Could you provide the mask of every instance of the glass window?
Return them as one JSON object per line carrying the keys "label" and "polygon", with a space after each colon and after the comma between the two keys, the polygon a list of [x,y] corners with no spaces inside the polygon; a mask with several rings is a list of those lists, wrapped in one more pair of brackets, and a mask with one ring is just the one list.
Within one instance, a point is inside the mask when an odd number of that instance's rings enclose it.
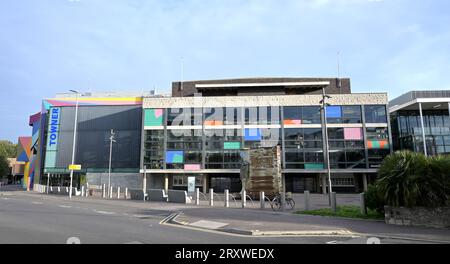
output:
{"label": "glass window", "polygon": [[386,105],[366,105],[364,106],[365,110],[365,122],[368,123],[387,123]]}
{"label": "glass window", "polygon": [[302,107],[302,124],[319,124],[321,123],[321,119],[320,108],[319,106],[305,106],[307,107]]}

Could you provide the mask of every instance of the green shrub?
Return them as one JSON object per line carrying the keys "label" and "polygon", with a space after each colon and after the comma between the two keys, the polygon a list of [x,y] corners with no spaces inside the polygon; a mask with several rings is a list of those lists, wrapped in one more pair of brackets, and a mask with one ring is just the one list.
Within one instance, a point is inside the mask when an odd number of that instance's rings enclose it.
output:
{"label": "green shrub", "polygon": [[385,158],[380,168],[378,178],[376,184],[376,190],[380,195],[387,205],[411,207],[418,206],[434,207],[447,205],[450,198],[450,157],[446,156],[430,157],[426,157],[422,154],[407,151],[403,151],[392,154]]}
{"label": "green shrub", "polygon": [[382,195],[379,191],[376,185],[369,185],[367,190],[364,194],[366,207],[377,212],[381,214],[384,214],[384,208],[385,202]]}

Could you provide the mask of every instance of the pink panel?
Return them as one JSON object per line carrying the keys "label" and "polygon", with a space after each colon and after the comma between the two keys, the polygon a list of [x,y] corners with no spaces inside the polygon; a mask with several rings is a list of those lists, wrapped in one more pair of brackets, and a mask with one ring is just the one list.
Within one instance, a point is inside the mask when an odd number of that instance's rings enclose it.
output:
{"label": "pink panel", "polygon": [[155,109],[155,117],[157,117],[157,118],[163,115],[163,109]]}
{"label": "pink panel", "polygon": [[344,139],[347,140],[362,140],[362,129],[360,128],[344,128]]}
{"label": "pink panel", "polygon": [[184,166],[184,170],[192,171],[196,171],[201,170],[201,168],[200,164],[185,164]]}

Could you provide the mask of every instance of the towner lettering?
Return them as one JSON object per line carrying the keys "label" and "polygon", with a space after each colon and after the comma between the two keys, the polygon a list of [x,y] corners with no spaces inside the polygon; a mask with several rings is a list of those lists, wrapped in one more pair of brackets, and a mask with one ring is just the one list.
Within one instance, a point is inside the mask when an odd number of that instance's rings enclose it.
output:
{"label": "towner lettering", "polygon": [[60,109],[58,108],[53,108],[51,112],[51,116],[49,130],[49,146],[53,146],[57,144],[57,141],[58,125]]}

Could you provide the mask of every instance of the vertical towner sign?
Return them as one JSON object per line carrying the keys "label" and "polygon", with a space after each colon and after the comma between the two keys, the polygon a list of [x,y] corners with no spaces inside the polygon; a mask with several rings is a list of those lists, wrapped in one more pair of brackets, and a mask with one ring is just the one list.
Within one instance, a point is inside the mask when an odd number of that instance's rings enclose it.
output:
{"label": "vertical towner sign", "polygon": [[58,144],[59,137],[60,123],[60,116],[61,108],[50,108],[48,119],[49,120],[48,124],[47,141],[46,151],[45,168],[56,168],[56,156]]}

